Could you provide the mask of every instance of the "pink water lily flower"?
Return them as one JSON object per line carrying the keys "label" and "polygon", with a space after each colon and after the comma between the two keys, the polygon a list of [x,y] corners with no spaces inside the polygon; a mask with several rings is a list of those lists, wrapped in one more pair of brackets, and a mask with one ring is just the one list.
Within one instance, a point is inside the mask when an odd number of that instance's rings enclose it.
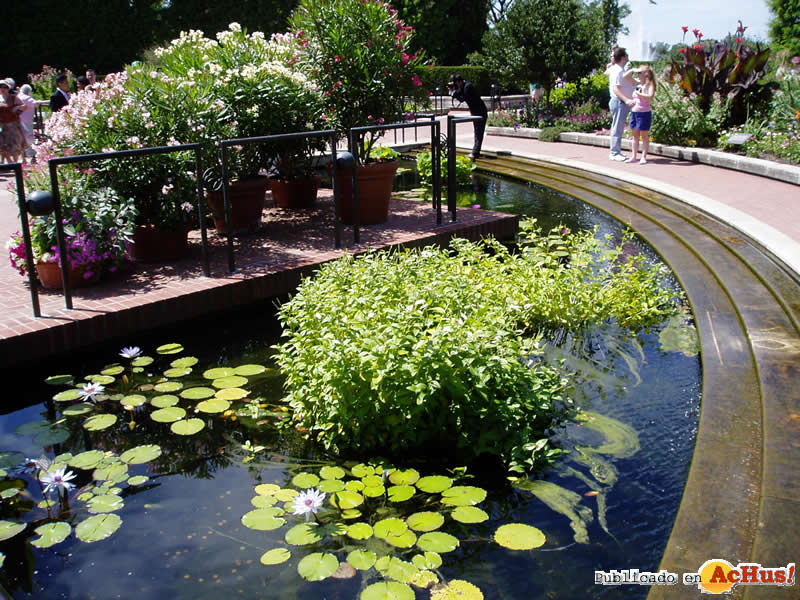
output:
{"label": "pink water lily flower", "polygon": [[294,499],[294,515],[305,515],[307,522],[312,514],[316,514],[318,509],[322,506],[326,494],[312,488],[298,494]]}
{"label": "pink water lily flower", "polygon": [[52,473],[44,472],[40,475],[40,481],[45,484],[44,493],[46,494],[53,490],[57,491],[61,489],[69,490],[76,486],[69,481],[77,476],[73,471],[66,471],[66,467],[63,467]]}

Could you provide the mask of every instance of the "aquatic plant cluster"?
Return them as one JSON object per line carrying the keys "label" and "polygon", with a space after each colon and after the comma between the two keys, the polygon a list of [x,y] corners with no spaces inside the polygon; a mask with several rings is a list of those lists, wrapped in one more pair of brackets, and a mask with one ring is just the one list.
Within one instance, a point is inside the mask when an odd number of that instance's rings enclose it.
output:
{"label": "aquatic plant cluster", "polygon": [[519,252],[513,252],[491,238],[478,243],[454,239],[449,247],[374,253],[327,263],[313,279],[304,280],[294,297],[278,313],[287,339],[277,346],[277,360],[285,376],[293,422],[331,452],[448,454],[463,462],[487,456],[498,458],[510,471],[523,472],[551,461],[560,454],[548,441],[554,429],[572,416],[574,410],[565,393],[569,385],[562,370],[541,361],[543,338],[558,342],[566,333],[611,319],[630,331],[654,324],[676,311],[675,296],[664,284],[665,270],[649,265],[641,255],[626,253],[628,238],[608,249],[589,232],[573,234],[562,228],[543,234],[533,221],[522,222]]}

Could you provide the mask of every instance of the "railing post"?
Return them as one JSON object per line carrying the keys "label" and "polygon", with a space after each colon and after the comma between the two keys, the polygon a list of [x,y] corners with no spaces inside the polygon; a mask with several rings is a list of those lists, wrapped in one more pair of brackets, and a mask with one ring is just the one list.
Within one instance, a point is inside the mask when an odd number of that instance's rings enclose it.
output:
{"label": "railing post", "polygon": [[201,233],[202,252],[204,272],[207,277],[210,277],[210,269],[208,249],[207,234],[205,219],[205,206],[202,179],[202,166],[200,149],[195,147],[195,166],[197,185],[197,197],[198,217]]}
{"label": "railing post", "polygon": [[227,145],[223,143],[220,148],[221,168],[221,174],[223,186],[224,218],[226,224],[227,238],[228,267],[230,272],[234,272],[235,267],[233,243],[232,210],[228,183],[227,160]]}
{"label": "railing post", "polygon": [[348,135],[350,150],[354,158],[354,163],[352,175],[352,188],[354,244],[360,244],[360,233],[359,226],[360,220],[359,216],[360,210],[360,201],[358,191],[358,176],[357,178],[360,157],[359,148],[361,141],[360,134],[356,135],[351,128]]}
{"label": "railing post", "polygon": [[331,149],[331,166],[334,206],[334,220],[335,248],[341,248],[341,235],[340,212],[340,193],[338,177],[338,169],[336,147],[337,142],[335,132],[331,132],[329,141]]}
{"label": "railing post", "polygon": [[48,161],[51,183],[51,188],[54,205],[54,216],[56,223],[56,235],[61,266],[62,282],[66,309],[72,309],[73,305],[69,283],[69,271],[70,267],[69,260],[67,256],[65,239],[62,220],[62,213],[60,203],[60,194],[57,176],[57,164],[52,159]]}
{"label": "railing post", "polygon": [[448,114],[447,121],[448,126],[447,143],[448,147],[447,152],[447,171],[448,190],[447,194],[448,202],[448,210],[451,214],[451,221],[456,222],[456,204],[457,200],[456,195],[456,131],[454,117]]}

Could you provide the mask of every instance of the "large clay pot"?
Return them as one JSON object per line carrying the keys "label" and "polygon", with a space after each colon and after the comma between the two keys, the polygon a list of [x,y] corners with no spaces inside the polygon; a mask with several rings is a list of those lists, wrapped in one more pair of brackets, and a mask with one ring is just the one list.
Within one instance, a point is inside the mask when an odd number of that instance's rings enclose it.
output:
{"label": "large clay pot", "polygon": [[296,209],[311,208],[316,204],[317,193],[320,183],[320,178],[316,176],[306,177],[308,178],[282,179],[274,178],[270,180],[270,188],[275,206],[281,208]]}
{"label": "large clay pot", "polygon": [[[395,174],[399,166],[399,161],[395,161],[370,163],[359,165],[357,175],[358,179],[359,217],[359,225],[366,225],[382,223],[388,220],[389,206]],[[353,224],[352,172],[339,170],[337,174],[340,194],[340,211],[341,221],[346,224]]]}
{"label": "large clay pot", "polygon": [[[269,186],[269,180],[267,176],[255,176],[245,179],[232,181],[229,186],[229,196],[231,204],[231,228],[234,235],[257,232],[260,228],[266,193]],[[225,221],[223,190],[209,192],[207,199],[212,210],[216,231],[222,234],[228,233]]]}
{"label": "large clay pot", "polygon": [[[37,277],[44,288],[53,289],[62,289],[63,285],[60,265],[56,262],[38,262],[35,266]],[[75,288],[87,286],[97,282],[100,278],[100,271],[95,272],[91,278],[84,278],[85,268],[81,265],[70,265],[68,276],[68,280],[70,288]]]}
{"label": "large clay pot", "polygon": [[127,244],[128,253],[131,259],[138,262],[160,262],[180,259],[188,255],[189,251],[188,242],[188,228],[181,228],[177,230],[162,230],[150,225],[137,225],[134,230],[132,242]]}

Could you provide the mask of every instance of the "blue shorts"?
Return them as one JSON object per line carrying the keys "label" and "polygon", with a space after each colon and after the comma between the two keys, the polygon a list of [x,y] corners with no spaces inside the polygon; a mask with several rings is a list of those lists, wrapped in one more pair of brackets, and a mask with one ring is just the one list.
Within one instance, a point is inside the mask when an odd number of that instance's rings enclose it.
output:
{"label": "blue shorts", "polygon": [[649,131],[651,127],[652,119],[652,114],[651,110],[646,112],[631,112],[630,121],[630,127],[632,130]]}

